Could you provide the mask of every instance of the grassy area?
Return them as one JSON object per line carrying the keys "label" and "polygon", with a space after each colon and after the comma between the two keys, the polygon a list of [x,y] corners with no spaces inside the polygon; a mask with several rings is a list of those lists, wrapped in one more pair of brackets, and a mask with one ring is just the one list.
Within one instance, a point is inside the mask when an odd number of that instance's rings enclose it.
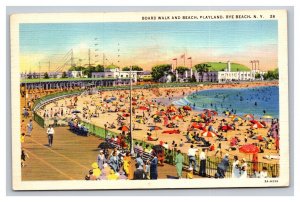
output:
{"label": "grassy area", "polygon": [[[209,67],[210,71],[222,71],[226,69],[227,67],[227,63],[217,62],[206,62],[208,63],[204,63],[209,65],[212,67]],[[249,71],[252,70],[248,67],[244,65],[236,63],[231,63],[231,71]]]}
{"label": "grassy area", "polygon": [[[79,80],[86,81],[90,81],[101,80],[105,80],[116,79],[113,77],[108,77],[106,78],[57,78],[41,79],[25,79],[27,80],[23,79],[22,78],[21,83],[32,83],[47,82],[64,81],[81,81]],[[127,79],[125,78],[120,78],[123,79]]]}

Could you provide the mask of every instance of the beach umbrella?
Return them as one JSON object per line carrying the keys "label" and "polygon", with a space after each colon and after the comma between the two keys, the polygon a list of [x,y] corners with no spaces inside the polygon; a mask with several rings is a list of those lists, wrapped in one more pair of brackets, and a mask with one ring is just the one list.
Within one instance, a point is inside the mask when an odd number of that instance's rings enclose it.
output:
{"label": "beach umbrella", "polygon": [[165,112],[163,111],[157,111],[155,114],[159,116],[161,116],[165,115]]}
{"label": "beach umbrella", "polygon": [[267,140],[266,137],[262,137],[261,135],[256,135],[258,136],[255,136],[252,138],[260,141],[266,141]]}
{"label": "beach umbrella", "polygon": [[251,114],[245,114],[244,116],[245,118],[254,119],[254,116]]}
{"label": "beach umbrella", "polygon": [[256,123],[251,126],[252,129],[257,129],[265,127],[259,122]]}
{"label": "beach umbrella", "polygon": [[233,114],[231,115],[228,116],[228,117],[233,119],[237,116]]}
{"label": "beach umbrella", "polygon": [[270,115],[265,115],[261,117],[264,119],[270,119],[274,118]]}
{"label": "beach umbrella", "polygon": [[204,137],[216,137],[217,135],[217,134],[211,131],[204,131],[201,135]]}
{"label": "beach umbrella", "polygon": [[239,152],[245,153],[248,154],[255,154],[259,152],[259,148],[256,146],[252,144],[246,144],[244,145],[239,148]]}
{"label": "beach umbrella", "polygon": [[190,111],[192,110],[190,106],[187,105],[182,107],[184,108],[182,109]]}
{"label": "beach umbrella", "polygon": [[142,124],[144,124],[144,120],[142,119],[137,119],[136,122]]}
{"label": "beach umbrella", "polygon": [[202,113],[197,116],[201,117],[203,119],[207,116],[203,113]]}
{"label": "beach umbrella", "polygon": [[148,108],[144,106],[140,106],[139,109],[140,110],[150,110]]}
{"label": "beach umbrella", "polygon": [[172,117],[172,120],[178,120],[183,118],[184,117],[180,115],[176,115]]}
{"label": "beach umbrella", "polygon": [[153,119],[160,117],[156,114],[154,114],[150,117],[155,118]]}
{"label": "beach umbrella", "polygon": [[137,103],[136,102],[132,102],[132,105],[137,105]]}
{"label": "beach umbrella", "polygon": [[162,130],[162,128],[158,126],[148,126],[150,130],[150,131],[155,130]]}
{"label": "beach umbrella", "polygon": [[214,116],[218,115],[218,112],[214,110],[211,110],[211,112]]}
{"label": "beach umbrella", "polygon": [[75,110],[71,112],[75,114],[76,113],[80,113],[82,112],[78,110]]}
{"label": "beach umbrella", "polygon": [[130,113],[125,113],[121,116],[125,117],[129,117],[130,115]]}
{"label": "beach umbrella", "polygon": [[121,126],[123,127],[119,127],[118,130],[125,131],[129,131],[129,128],[126,126]]}
{"label": "beach umbrella", "polygon": [[230,116],[230,112],[228,111],[224,111],[223,113],[228,116],[229,114]]}
{"label": "beach umbrella", "polygon": [[242,118],[237,116],[238,117],[233,118],[234,123],[235,122],[242,121]]}

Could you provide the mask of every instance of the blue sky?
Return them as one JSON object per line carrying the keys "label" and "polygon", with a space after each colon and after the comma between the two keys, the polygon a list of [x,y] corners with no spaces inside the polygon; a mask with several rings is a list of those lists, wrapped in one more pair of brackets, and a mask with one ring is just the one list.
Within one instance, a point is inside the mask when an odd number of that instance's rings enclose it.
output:
{"label": "blue sky", "polygon": [[[35,68],[38,61],[48,60],[59,61],[63,54],[72,48],[78,50],[75,57],[83,60],[87,60],[87,51],[90,47],[93,56],[105,54],[110,63],[114,63],[123,66],[133,63],[140,65],[149,67],[157,63],[166,62],[185,53],[199,61],[212,60],[222,60],[226,58],[242,63],[255,58],[254,57],[261,59],[262,55],[266,52],[266,60],[272,55],[273,60],[277,58],[277,42],[278,38],[277,29],[277,21],[239,21],[195,22],[151,22],[113,23],[77,23],[55,24],[20,24],[20,55],[24,57],[21,63],[21,68],[26,69],[31,68]],[[266,63],[274,65],[278,61],[267,61]],[[246,52],[251,52],[248,59]],[[92,58],[93,61],[98,61],[98,58]]]}

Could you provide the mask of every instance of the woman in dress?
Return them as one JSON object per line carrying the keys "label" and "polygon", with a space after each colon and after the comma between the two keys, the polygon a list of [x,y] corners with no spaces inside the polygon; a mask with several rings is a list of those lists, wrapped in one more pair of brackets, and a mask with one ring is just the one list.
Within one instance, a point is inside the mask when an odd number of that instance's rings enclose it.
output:
{"label": "woman in dress", "polygon": [[182,171],[184,158],[183,155],[182,155],[180,150],[178,150],[177,153],[175,161],[177,173],[177,175],[180,179],[182,176]]}
{"label": "woman in dress", "polygon": [[247,170],[248,166],[244,157],[241,162],[241,174],[240,178],[247,178]]}
{"label": "woman in dress", "polygon": [[107,161],[103,152],[103,150],[100,150],[100,151],[97,158],[98,167],[102,170],[104,167],[104,165]]}
{"label": "woman in dress", "polygon": [[232,178],[239,178],[240,176],[240,172],[239,161],[237,156],[234,156],[234,161],[232,167]]}

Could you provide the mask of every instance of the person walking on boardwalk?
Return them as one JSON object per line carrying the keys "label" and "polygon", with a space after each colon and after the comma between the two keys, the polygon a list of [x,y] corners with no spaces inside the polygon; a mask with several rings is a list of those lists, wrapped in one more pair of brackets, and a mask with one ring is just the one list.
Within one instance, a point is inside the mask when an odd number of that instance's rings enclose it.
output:
{"label": "person walking on boardwalk", "polygon": [[32,120],[30,118],[30,120],[27,125],[27,135],[30,136],[31,136],[31,135],[33,128]]}
{"label": "person walking on boardwalk", "polygon": [[196,153],[198,150],[199,149],[195,149],[193,145],[191,145],[188,151],[189,163],[189,167],[190,167],[194,166],[193,171],[194,172],[195,172],[197,167],[196,160]]}
{"label": "person walking on boardwalk", "polygon": [[177,154],[175,160],[176,167],[177,173],[177,177],[178,175],[179,179],[182,177],[182,171],[184,158],[183,155],[182,155],[180,150],[177,150]]}
{"label": "person walking on boardwalk", "polygon": [[52,125],[49,125],[48,130],[47,128],[48,140],[48,146],[51,147],[52,147],[53,142],[54,130]]}
{"label": "person walking on boardwalk", "polygon": [[155,153],[153,154],[154,158],[151,160],[150,167],[150,179],[152,180],[156,180],[158,178],[158,174],[157,170],[158,162],[157,153]]}
{"label": "person walking on boardwalk", "polygon": [[206,149],[203,148],[201,153],[200,154],[200,167],[199,176],[205,177],[206,175],[206,152],[205,154]]}

